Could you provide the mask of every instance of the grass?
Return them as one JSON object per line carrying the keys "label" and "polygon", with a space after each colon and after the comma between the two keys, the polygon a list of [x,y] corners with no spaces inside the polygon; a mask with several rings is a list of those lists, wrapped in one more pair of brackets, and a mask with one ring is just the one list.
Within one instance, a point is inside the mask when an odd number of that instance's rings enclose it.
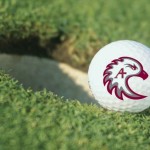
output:
{"label": "grass", "polygon": [[[53,58],[60,61],[66,62],[83,70],[87,70],[89,62],[97,50],[106,44],[114,40],[127,39],[136,40],[145,44],[149,45],[150,33],[149,27],[150,21],[150,4],[149,0],[144,0],[140,1],[134,0],[112,0],[96,0],[91,2],[90,0],[34,0],[0,0],[0,52],[23,54],[30,54]],[[45,90],[40,92],[34,92],[30,89],[25,90],[19,83],[0,70],[0,149],[3,150],[9,149],[13,150],[22,149],[26,150],[33,149],[50,149],[73,150],[79,149],[86,150],[100,149],[103,150],[150,150],[150,109],[140,113],[122,113],[109,111],[94,105],[81,104],[76,100],[65,100]]]}
{"label": "grass", "polygon": [[0,74],[0,133],[0,149],[3,150],[9,149],[13,150],[22,149],[26,150],[33,149],[50,149],[73,150],[79,149],[86,150],[100,149],[103,150],[130,150],[128,149],[137,150],[149,150],[150,146],[150,109],[142,113],[135,113],[137,114],[127,113],[111,112],[93,105],[81,105],[78,101],[64,100],[58,97],[52,93],[45,90],[40,92],[34,92],[30,89],[26,90],[13,79],[8,75],[1,71]]}
{"label": "grass", "polygon": [[[0,51],[13,53],[12,50],[17,51],[17,53],[33,53],[30,51],[37,51],[41,50],[44,54],[52,57],[60,61],[66,62],[70,64],[83,70],[87,70],[89,62],[97,50],[106,44],[112,41],[123,39],[127,39],[136,40],[150,46],[149,40],[150,38],[150,32],[149,28],[150,20],[150,4],[149,0],[144,0],[140,1],[134,0],[112,0],[95,0],[92,2],[89,0],[56,0],[28,0],[24,1],[16,0],[0,0]],[[19,52],[23,50],[28,52]]]}

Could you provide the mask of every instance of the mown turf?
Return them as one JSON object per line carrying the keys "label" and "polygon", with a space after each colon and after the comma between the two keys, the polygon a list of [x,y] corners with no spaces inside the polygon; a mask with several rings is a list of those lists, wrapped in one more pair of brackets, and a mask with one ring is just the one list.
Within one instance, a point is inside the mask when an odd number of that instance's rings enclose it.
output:
{"label": "mown turf", "polygon": [[[29,53],[33,53],[30,51],[35,51],[44,50],[43,55],[47,54],[53,56],[55,59],[67,62],[72,65],[83,69],[87,69],[89,62],[97,50],[106,44],[110,42],[115,40],[126,39],[136,40],[150,46],[149,40],[150,38],[150,30],[149,26],[150,22],[150,4],[149,0],[143,0],[139,1],[135,0],[93,0],[95,1],[87,0],[19,0],[0,0],[0,51],[7,51],[11,52],[13,48],[18,51],[22,51],[22,48]],[[40,54],[37,52],[38,56]]]}
{"label": "mown turf", "polygon": [[83,105],[76,101],[67,101],[60,98],[56,96],[49,92],[43,91],[34,93],[30,90],[24,90],[15,80],[11,79],[8,75],[4,75],[4,73],[0,71],[0,149],[3,150],[9,149],[13,150],[22,149],[26,150],[35,149],[48,149],[75,150],[79,149],[86,150],[144,150],[150,150],[150,110],[144,111],[146,112],[136,114],[122,113],[118,113],[105,110],[96,106],[88,105]]}

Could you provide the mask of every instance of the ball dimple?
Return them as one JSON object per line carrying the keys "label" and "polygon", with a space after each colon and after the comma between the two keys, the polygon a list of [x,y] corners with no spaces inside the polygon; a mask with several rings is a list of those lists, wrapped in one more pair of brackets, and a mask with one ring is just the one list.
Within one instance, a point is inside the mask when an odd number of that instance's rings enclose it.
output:
{"label": "ball dimple", "polygon": [[[98,102],[101,105],[105,108],[112,110],[118,111],[139,112],[144,110],[150,106],[150,66],[149,62],[150,56],[150,49],[144,45],[140,43],[133,41],[125,40],[121,40],[123,41],[119,41],[113,42],[109,44],[104,47],[95,55],[90,64],[88,74],[89,78],[89,82],[91,89],[92,92],[95,98]],[[129,57],[133,58],[141,63],[143,67],[143,70],[149,75],[147,79],[143,79],[139,77],[134,77],[130,78],[129,83],[130,88],[135,92],[142,95],[147,96],[146,98],[133,100],[125,95],[123,95],[123,99],[122,101],[116,97],[114,90],[111,95],[107,90],[106,86],[103,83],[103,73],[106,68],[107,65],[113,60],[120,58],[121,57]],[[127,93],[131,95],[134,93]],[[126,88],[126,86],[123,87]]]}

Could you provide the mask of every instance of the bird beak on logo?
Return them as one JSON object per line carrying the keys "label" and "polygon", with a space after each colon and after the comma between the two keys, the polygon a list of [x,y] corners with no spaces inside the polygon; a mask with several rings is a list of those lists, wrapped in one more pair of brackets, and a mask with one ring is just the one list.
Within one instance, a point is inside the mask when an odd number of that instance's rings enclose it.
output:
{"label": "bird beak on logo", "polygon": [[140,77],[144,80],[148,78],[148,75],[144,70],[142,71],[137,75]]}

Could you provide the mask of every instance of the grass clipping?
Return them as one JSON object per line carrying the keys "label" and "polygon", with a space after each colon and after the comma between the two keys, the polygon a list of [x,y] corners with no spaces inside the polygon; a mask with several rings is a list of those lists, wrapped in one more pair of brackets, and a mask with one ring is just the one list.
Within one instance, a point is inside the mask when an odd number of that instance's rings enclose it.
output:
{"label": "grass clipping", "polygon": [[0,71],[0,141],[0,149],[10,149],[12,150],[23,149],[27,150],[32,149],[50,149],[73,150],[79,149],[86,150],[100,149],[105,150],[113,149],[114,150],[130,150],[128,149],[137,150],[149,150],[150,138],[150,111],[148,110],[142,113],[137,114],[123,113],[112,112],[96,106],[90,105],[83,105],[76,101],[68,101],[56,96],[50,92],[44,91],[34,93],[31,89],[26,90],[8,75],[7,75]]}

